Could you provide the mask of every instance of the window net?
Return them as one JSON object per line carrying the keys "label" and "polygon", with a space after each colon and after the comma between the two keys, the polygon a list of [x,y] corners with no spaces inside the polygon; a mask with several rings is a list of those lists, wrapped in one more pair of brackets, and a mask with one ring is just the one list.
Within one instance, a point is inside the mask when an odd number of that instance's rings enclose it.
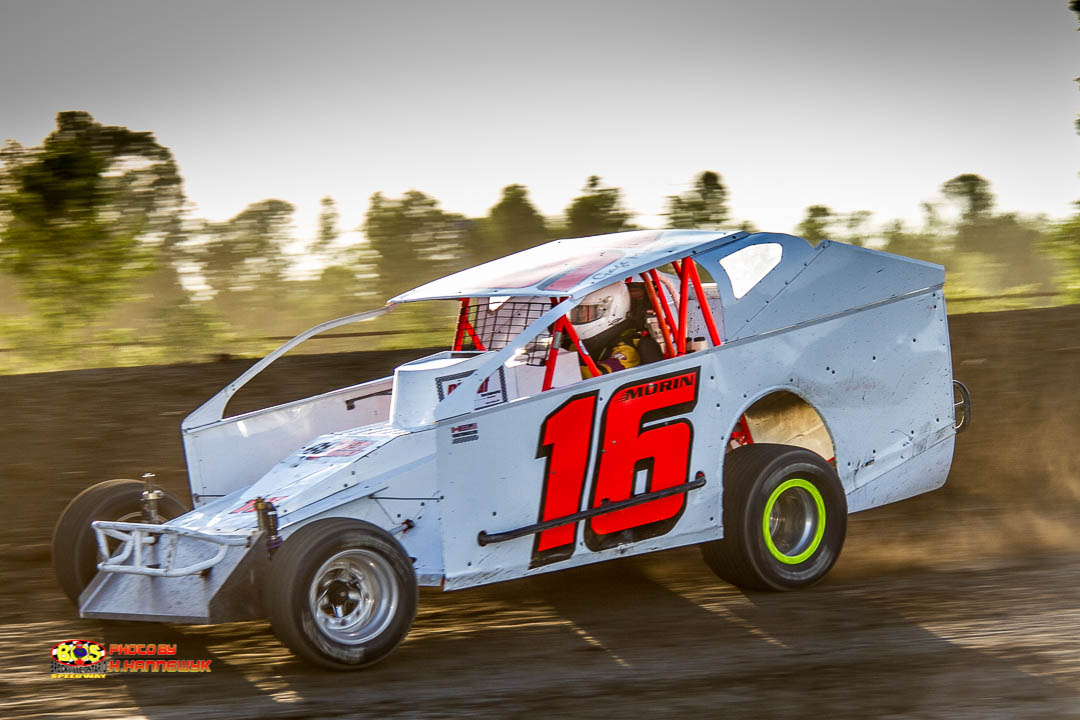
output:
{"label": "window net", "polygon": [[[493,297],[489,298],[471,298],[467,318],[486,350],[500,350],[511,342],[526,328],[538,319],[553,306],[549,298],[523,297],[504,298]],[[546,329],[524,348],[526,365],[544,366],[551,340],[550,330]],[[471,336],[466,332],[464,336],[463,349],[470,350],[476,349]]]}

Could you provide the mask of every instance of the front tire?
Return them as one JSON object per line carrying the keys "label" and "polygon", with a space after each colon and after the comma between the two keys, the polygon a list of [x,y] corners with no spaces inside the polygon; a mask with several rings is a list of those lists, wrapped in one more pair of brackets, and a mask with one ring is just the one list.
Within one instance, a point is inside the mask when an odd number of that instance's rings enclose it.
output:
{"label": "front tire", "polygon": [[[132,479],[115,479],[98,483],[85,489],[70,502],[62,513],[55,527],[52,542],[52,562],[57,581],[68,598],[77,605],[79,596],[97,573],[98,546],[91,522],[98,520],[142,522],[142,495],[146,484]],[[173,495],[162,490],[163,496],[157,501],[158,513],[162,520],[169,520],[187,512],[187,508]]]}
{"label": "front tire", "polygon": [[334,670],[354,670],[377,662],[396,648],[408,632],[415,617],[418,599],[416,576],[410,560],[398,542],[387,532],[369,523],[348,518],[332,518],[311,523],[290,536],[273,557],[266,593],[266,602],[272,626],[279,639],[300,658],[321,667]]}
{"label": "front tire", "polygon": [[817,582],[825,576],[839,557],[846,533],[847,510],[846,497],[835,470],[820,456],[808,450],[792,446],[762,443],[738,447],[727,456],[724,471],[723,513],[724,539],[702,544],[703,555],[710,568],[723,579],[746,589],[784,591],[806,587]]}

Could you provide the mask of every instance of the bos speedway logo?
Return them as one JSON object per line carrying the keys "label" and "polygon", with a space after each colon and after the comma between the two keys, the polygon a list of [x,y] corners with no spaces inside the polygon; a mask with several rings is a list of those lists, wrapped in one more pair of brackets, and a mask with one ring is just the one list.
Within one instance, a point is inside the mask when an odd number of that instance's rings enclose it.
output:
{"label": "bos speedway logo", "polygon": [[105,678],[107,654],[104,647],[95,642],[83,640],[66,640],[54,646],[51,651],[51,677],[96,678]]}

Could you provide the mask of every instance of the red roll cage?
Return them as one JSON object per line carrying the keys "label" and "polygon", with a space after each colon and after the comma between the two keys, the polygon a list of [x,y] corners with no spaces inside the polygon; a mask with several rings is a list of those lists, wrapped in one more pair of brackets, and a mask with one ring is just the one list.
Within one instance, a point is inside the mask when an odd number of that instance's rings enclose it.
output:
{"label": "red roll cage", "polygon": [[[662,349],[665,359],[687,354],[686,340],[689,328],[688,315],[689,289],[692,284],[713,347],[719,347],[722,343],[694,261],[690,256],[671,262],[681,283],[676,310],[671,310],[676,298],[672,297],[670,305],[667,296],[671,291],[660,280],[655,268],[639,273],[651,306],[657,319],[663,342]],[[552,339],[546,362],[542,392],[551,389],[560,340],[563,333],[571,340],[582,362],[596,376],[601,374],[566,315],[558,318],[551,327]],[[454,341],[453,350],[462,351],[467,334],[476,349],[482,351],[486,349],[469,318],[470,298],[462,298]],[[551,302],[553,307],[568,298],[552,297]],[[627,277],[624,282],[631,283],[633,277]]]}

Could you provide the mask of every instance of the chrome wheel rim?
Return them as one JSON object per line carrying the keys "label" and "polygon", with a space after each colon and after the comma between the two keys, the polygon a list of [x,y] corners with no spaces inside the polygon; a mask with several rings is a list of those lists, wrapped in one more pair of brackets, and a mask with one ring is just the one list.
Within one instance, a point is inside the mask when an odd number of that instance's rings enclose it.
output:
{"label": "chrome wheel rim", "polygon": [[320,632],[333,641],[348,645],[360,645],[373,639],[385,631],[395,616],[399,600],[398,589],[391,566],[381,555],[368,550],[351,549],[339,552],[322,564],[315,574],[309,590],[309,609]]}
{"label": "chrome wheel rim", "polygon": [[805,561],[817,550],[823,537],[826,517],[824,501],[818,489],[811,483],[799,478],[793,478],[782,483],[772,492],[765,505],[762,530],[766,546],[773,557],[784,564],[796,564]]}

